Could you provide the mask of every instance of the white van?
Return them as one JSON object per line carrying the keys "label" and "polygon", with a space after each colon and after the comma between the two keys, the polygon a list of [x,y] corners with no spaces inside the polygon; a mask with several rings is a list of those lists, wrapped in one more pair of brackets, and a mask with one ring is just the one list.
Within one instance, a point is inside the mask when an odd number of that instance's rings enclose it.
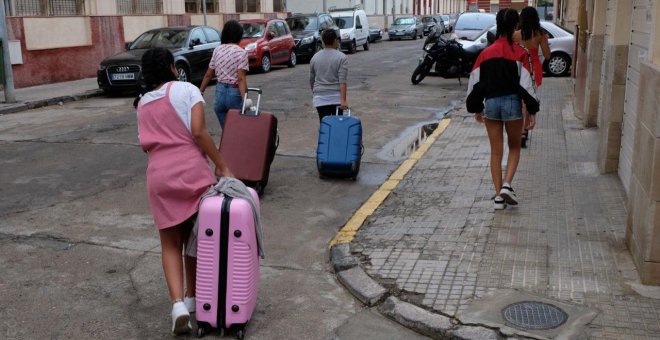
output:
{"label": "white van", "polygon": [[333,18],[335,22],[340,29],[341,37],[341,48],[348,50],[349,54],[355,53],[358,46],[362,45],[366,52],[369,48],[368,38],[369,36],[369,26],[366,13],[359,6],[355,8],[343,9],[330,9],[330,14]]}

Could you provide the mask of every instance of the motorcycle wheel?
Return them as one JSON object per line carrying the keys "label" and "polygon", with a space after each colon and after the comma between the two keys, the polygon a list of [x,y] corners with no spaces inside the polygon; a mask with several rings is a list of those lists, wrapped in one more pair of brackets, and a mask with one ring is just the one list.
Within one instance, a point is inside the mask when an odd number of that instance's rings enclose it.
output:
{"label": "motorcycle wheel", "polygon": [[429,73],[432,67],[433,63],[433,62],[426,60],[425,60],[417,66],[412,75],[411,80],[412,84],[415,85],[419,84]]}

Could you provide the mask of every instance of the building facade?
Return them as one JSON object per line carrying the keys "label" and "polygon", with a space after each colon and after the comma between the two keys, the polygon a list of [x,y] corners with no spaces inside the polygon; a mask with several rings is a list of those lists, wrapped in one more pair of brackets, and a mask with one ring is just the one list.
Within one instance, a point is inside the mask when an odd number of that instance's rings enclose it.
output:
{"label": "building facade", "polygon": [[360,5],[369,16],[379,16],[417,15],[446,14],[463,12],[466,8],[466,0],[287,0],[286,6],[290,12],[305,13],[323,12],[332,7],[343,8],[348,8]]}
{"label": "building facade", "polygon": [[489,13],[497,13],[501,9],[508,8],[512,8],[518,11],[522,10],[525,6],[532,6],[536,7],[537,0],[467,0],[467,6],[466,11],[481,11]]}
{"label": "building facade", "polygon": [[598,156],[598,166],[602,173],[617,173],[627,193],[627,214],[626,243],[631,252],[643,283],[660,285],[660,98],[657,93],[660,89],[660,3],[655,0],[573,0],[564,0],[567,8],[577,8],[577,20],[580,31],[575,66],[575,105],[577,114],[586,127],[598,127],[600,138]]}
{"label": "building facade", "polygon": [[[232,19],[286,17],[285,0],[1,0],[5,3],[9,39],[15,84],[17,88],[42,84],[94,77],[100,61],[106,57],[124,50],[126,42],[130,42],[143,32],[149,29],[167,26],[196,25],[206,24],[221,29],[225,21]],[[204,4],[206,8],[206,15],[202,14]]]}

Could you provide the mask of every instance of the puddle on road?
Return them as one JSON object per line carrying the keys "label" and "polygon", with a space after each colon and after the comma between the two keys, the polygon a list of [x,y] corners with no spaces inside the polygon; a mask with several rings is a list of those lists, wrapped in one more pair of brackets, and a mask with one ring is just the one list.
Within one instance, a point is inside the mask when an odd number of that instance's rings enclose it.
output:
{"label": "puddle on road", "polygon": [[444,108],[435,114],[439,121],[419,123],[404,130],[400,136],[386,144],[377,156],[381,159],[388,161],[399,161],[406,158],[416,151],[437,128],[440,120],[441,120],[450,112],[455,108],[458,102],[452,102],[452,106]]}
{"label": "puddle on road", "polygon": [[417,125],[406,129],[402,135],[396,139],[388,143],[378,155],[379,158],[387,160],[396,161],[406,158],[416,151],[436,129],[440,123],[435,123],[422,123],[422,125]]}

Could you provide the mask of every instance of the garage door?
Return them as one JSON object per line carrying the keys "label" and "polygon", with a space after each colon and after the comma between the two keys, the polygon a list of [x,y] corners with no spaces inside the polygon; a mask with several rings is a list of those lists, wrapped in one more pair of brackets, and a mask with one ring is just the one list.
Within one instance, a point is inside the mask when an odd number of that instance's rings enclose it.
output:
{"label": "garage door", "polygon": [[632,175],[632,158],[634,138],[636,132],[637,100],[639,89],[640,67],[640,62],[647,59],[650,37],[652,18],[652,8],[655,0],[634,0],[631,26],[631,39],[629,48],[627,76],[625,98],[621,146],[618,172],[627,193],[629,194],[630,183]]}

